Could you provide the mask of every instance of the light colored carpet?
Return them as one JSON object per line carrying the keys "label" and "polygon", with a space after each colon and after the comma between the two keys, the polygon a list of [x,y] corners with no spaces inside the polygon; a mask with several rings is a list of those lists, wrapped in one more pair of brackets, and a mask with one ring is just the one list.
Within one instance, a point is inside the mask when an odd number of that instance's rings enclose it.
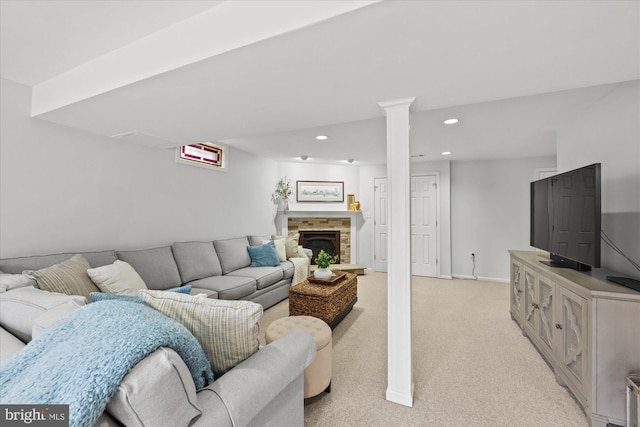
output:
{"label": "light colored carpet", "polygon": [[[509,284],[462,280],[445,280],[413,277],[413,333],[414,403],[412,408],[385,401],[387,379],[386,274],[368,272],[358,278],[358,301],[353,310],[333,331],[333,364],[332,391],[305,400],[305,426],[527,426],[531,427],[546,426],[588,427],[587,419],[568,391],[556,383],[553,373],[509,316]],[[262,342],[266,326],[274,320],[288,315],[288,299],[266,311],[261,321]]]}

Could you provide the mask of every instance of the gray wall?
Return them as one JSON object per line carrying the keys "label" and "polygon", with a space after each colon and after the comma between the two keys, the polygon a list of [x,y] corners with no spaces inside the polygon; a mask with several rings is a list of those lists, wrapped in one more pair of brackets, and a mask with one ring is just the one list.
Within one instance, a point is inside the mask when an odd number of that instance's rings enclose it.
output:
{"label": "gray wall", "polygon": [[277,163],[236,150],[230,150],[230,172],[223,173],[174,163],[174,150],[147,148],[89,134],[39,120],[30,118],[30,88],[2,79],[1,83],[0,184],[0,256],[5,257],[66,251],[83,251],[110,248],[118,249],[152,247],[182,240],[208,240],[247,234],[273,233],[275,209],[269,198],[277,179]]}
{"label": "gray wall", "polygon": [[[601,163],[602,183],[602,230],[633,260],[640,263],[640,91],[640,80],[622,83],[605,97],[594,104],[573,121],[559,130],[557,150],[558,171],[562,172],[595,163]],[[623,274],[640,279],[640,272],[621,256],[602,243],[602,266]]]}
{"label": "gray wall", "polygon": [[538,157],[521,159],[453,162],[451,166],[451,215],[453,276],[472,277],[473,265],[470,254],[475,252],[476,258],[475,274],[478,278],[505,280],[509,279],[509,258],[507,250],[512,249],[532,250],[529,244],[530,184],[535,178],[534,173],[536,168],[555,167],[555,157]]}

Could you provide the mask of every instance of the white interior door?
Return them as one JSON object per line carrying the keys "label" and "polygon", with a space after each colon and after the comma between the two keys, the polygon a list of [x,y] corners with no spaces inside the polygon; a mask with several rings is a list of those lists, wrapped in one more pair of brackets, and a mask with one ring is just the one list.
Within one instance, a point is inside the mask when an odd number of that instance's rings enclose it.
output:
{"label": "white interior door", "polygon": [[436,277],[438,273],[437,268],[437,221],[436,208],[437,194],[436,177],[433,175],[425,175],[421,176],[413,176],[411,180],[411,241],[412,275]]}
{"label": "white interior door", "polygon": [[[411,177],[411,233],[412,275],[438,277],[437,261],[437,184],[436,175],[423,175]],[[387,220],[388,188],[386,178],[375,178],[374,183],[374,201],[375,205],[374,214],[374,271],[387,272],[387,262],[388,224]]]}
{"label": "white interior door", "polygon": [[375,178],[374,181],[374,244],[374,271],[387,272],[388,229],[387,214],[388,193],[387,178]]}

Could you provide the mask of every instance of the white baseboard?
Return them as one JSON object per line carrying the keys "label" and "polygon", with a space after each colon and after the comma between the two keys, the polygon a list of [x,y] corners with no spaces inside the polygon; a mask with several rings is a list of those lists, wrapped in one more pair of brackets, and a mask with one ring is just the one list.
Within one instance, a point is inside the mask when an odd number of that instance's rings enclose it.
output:
{"label": "white baseboard", "polygon": [[453,278],[459,279],[470,280],[478,280],[490,282],[507,283],[511,282],[510,281],[509,279],[495,278],[487,277],[483,277],[479,276],[477,277],[466,275],[459,275],[455,274],[454,273]]}
{"label": "white baseboard", "polygon": [[386,391],[386,400],[389,401],[406,406],[411,407],[413,406],[413,396],[410,394],[402,393],[388,389]]}
{"label": "white baseboard", "polygon": [[441,279],[446,279],[450,280],[453,279],[453,276],[449,275],[441,275],[437,277]]}

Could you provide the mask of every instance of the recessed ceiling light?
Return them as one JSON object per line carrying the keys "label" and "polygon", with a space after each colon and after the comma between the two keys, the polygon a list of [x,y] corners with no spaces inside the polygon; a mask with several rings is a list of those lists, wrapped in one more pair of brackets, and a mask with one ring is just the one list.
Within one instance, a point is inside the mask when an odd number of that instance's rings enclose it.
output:
{"label": "recessed ceiling light", "polygon": [[304,155],[300,156],[300,159],[303,160],[307,160],[308,158],[308,156],[307,155]]}
{"label": "recessed ceiling light", "polygon": [[455,124],[459,122],[459,119],[455,118],[451,118],[444,120],[444,122],[443,123],[447,125]]}
{"label": "recessed ceiling light", "polygon": [[327,140],[328,138],[328,136],[324,135],[320,135],[316,136],[316,139],[319,140]]}
{"label": "recessed ceiling light", "polygon": [[452,154],[453,153],[449,151],[445,151],[441,153],[442,155],[447,156]]}

